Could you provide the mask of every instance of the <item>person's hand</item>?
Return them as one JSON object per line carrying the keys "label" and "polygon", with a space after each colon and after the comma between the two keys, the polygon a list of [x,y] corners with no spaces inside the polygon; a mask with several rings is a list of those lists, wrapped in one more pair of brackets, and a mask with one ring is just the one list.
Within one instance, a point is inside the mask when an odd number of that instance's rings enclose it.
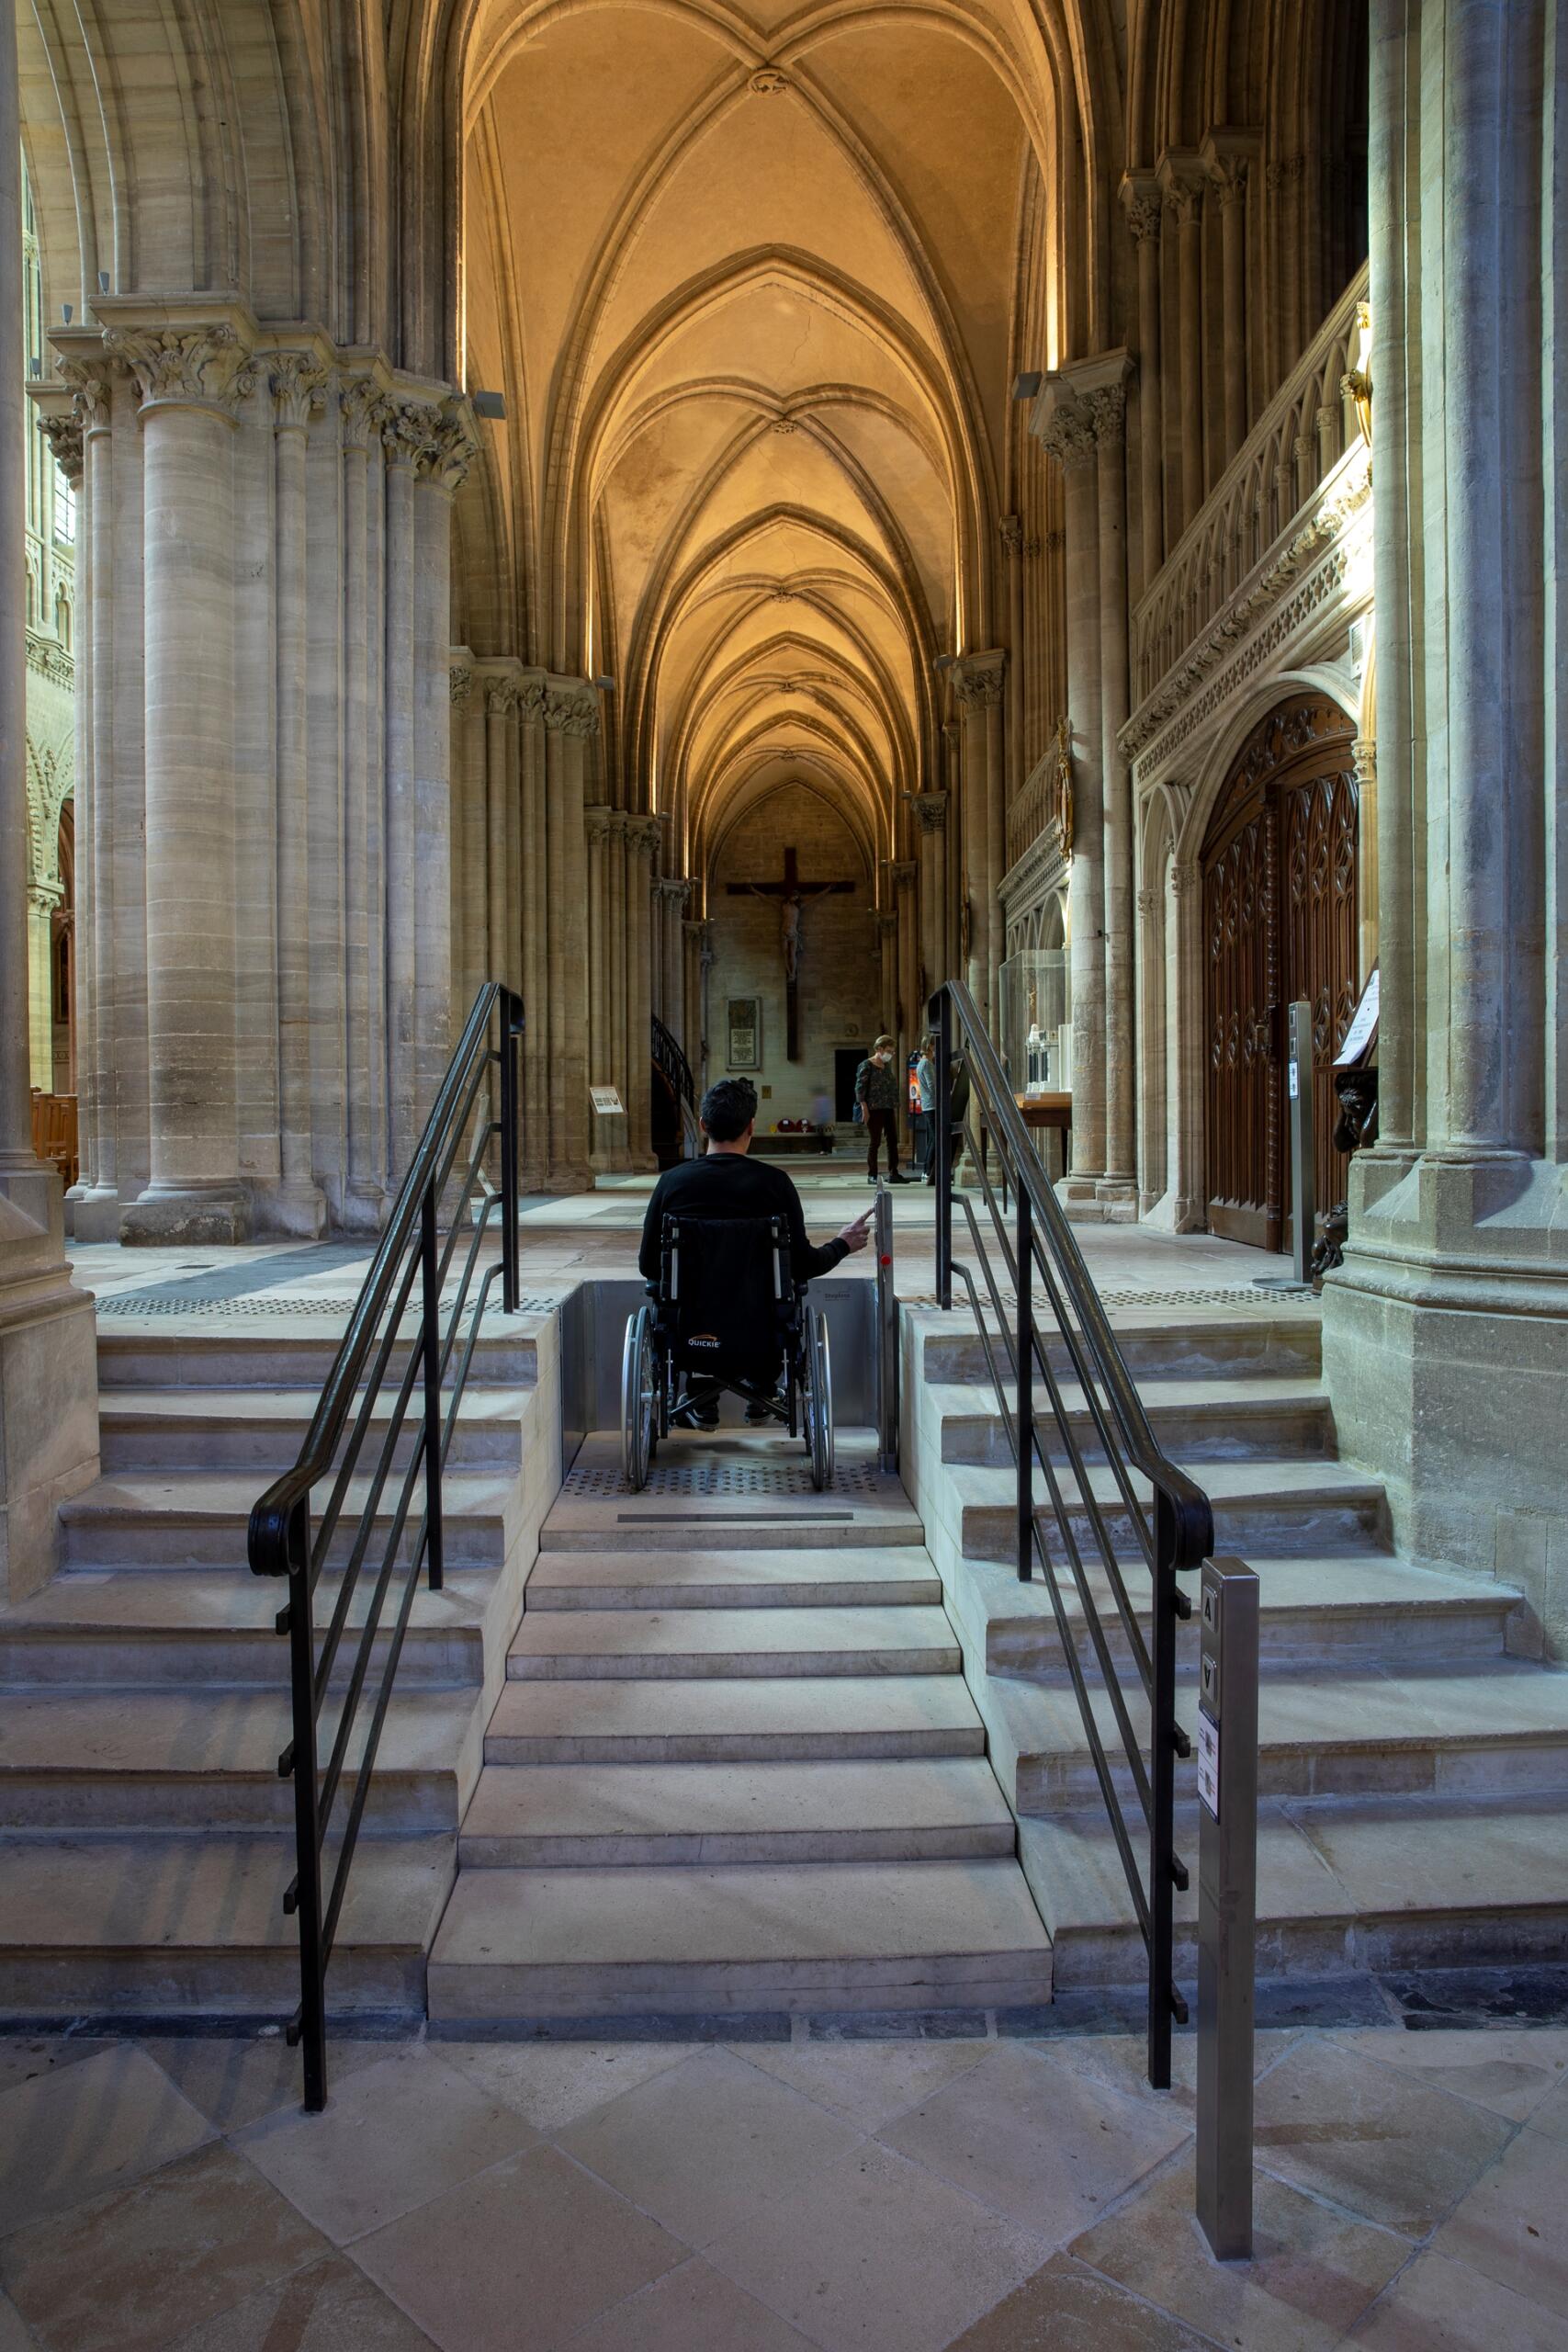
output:
{"label": "person's hand", "polygon": [[844,1243],[849,1252],[853,1253],[866,1247],[869,1239],[869,1226],[874,1212],[874,1205],[841,1228],[837,1238]]}

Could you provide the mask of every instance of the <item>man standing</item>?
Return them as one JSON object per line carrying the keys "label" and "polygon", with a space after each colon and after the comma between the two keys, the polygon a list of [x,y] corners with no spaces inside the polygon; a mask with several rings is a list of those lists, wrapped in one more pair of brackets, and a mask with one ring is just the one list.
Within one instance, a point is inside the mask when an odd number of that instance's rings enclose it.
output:
{"label": "man standing", "polygon": [[921,1177],[928,1174],[934,1156],[934,1120],[936,1073],[934,1040],[929,1035],[921,1039],[915,1072],[916,1095],[919,1106],[914,1117],[917,1167]]}
{"label": "man standing", "polygon": [[858,1067],[854,1083],[854,1098],[862,1109],[868,1135],[868,1182],[876,1183],[878,1148],[883,1136],[886,1138],[889,1183],[906,1182],[898,1171],[897,1124],[900,1082],[892,1067],[896,1044],[891,1036],[878,1036],[868,1058]]}

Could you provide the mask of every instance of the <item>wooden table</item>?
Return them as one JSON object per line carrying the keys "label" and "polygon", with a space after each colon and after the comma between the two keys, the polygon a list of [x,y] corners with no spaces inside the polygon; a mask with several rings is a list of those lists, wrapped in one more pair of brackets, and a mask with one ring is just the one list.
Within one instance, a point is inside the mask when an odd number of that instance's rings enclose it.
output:
{"label": "wooden table", "polygon": [[1055,1091],[1033,1095],[1016,1094],[1014,1100],[1028,1129],[1060,1132],[1062,1137],[1062,1174],[1066,1174],[1069,1163],[1072,1124],[1072,1096],[1070,1092]]}

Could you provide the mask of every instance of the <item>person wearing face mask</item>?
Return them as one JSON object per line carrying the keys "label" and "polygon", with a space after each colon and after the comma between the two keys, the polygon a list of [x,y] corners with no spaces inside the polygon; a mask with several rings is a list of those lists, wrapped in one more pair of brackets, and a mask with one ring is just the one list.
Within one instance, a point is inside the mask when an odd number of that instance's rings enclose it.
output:
{"label": "person wearing face mask", "polygon": [[897,1125],[899,1096],[899,1078],[893,1066],[896,1041],[886,1035],[877,1037],[869,1057],[857,1068],[853,1095],[863,1113],[868,1138],[868,1182],[876,1183],[879,1143],[886,1137],[889,1183],[897,1184],[907,1182],[898,1170]]}

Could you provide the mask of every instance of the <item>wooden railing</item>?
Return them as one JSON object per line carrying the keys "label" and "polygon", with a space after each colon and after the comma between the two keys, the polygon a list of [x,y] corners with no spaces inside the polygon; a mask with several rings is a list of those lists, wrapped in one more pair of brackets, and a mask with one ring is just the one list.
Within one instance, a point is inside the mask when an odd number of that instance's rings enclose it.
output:
{"label": "wooden railing", "polygon": [[1359,437],[1367,388],[1361,371],[1369,271],[1361,268],[1175,547],[1134,616],[1132,653],[1134,703],[1149,697],[1189,652],[1248,576],[1313,501],[1319,487]]}

